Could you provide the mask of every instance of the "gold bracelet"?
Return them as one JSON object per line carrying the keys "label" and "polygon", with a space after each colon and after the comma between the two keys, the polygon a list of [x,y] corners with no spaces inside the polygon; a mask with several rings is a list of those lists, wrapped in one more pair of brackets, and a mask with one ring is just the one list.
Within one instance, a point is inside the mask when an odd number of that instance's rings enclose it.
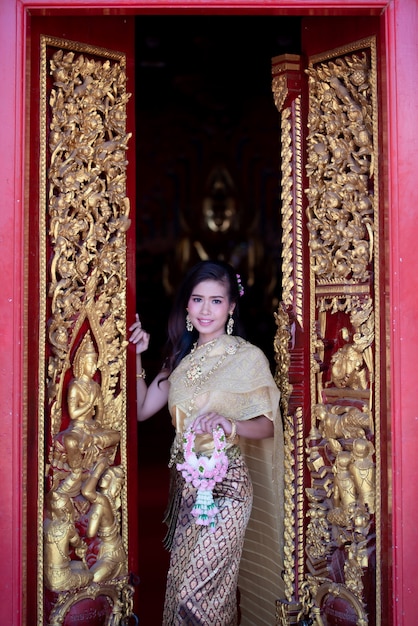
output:
{"label": "gold bracelet", "polygon": [[146,377],[146,373],[144,368],[142,368],[141,372],[136,374],[136,379],[145,379]]}
{"label": "gold bracelet", "polygon": [[231,432],[230,434],[226,439],[228,443],[234,443],[237,436],[237,429],[236,422],[233,420],[230,419],[228,420],[231,424]]}

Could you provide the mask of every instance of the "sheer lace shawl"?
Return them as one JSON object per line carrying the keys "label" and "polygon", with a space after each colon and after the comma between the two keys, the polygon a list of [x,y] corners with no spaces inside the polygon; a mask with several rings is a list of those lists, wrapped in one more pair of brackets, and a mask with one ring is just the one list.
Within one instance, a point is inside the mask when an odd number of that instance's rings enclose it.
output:
{"label": "sheer lace shawl", "polygon": [[[187,355],[169,377],[170,387],[168,406],[174,427],[178,433],[183,432],[197,416],[210,411],[214,411],[230,419],[241,421],[264,415],[276,423],[278,419],[280,393],[272,376],[267,358],[259,348],[239,337],[223,335],[217,339],[209,353],[205,344],[196,349],[193,355]],[[201,376],[193,382],[188,379],[187,372],[193,361],[198,362],[201,370]],[[201,436],[195,443],[200,452],[210,449],[210,437]]]}

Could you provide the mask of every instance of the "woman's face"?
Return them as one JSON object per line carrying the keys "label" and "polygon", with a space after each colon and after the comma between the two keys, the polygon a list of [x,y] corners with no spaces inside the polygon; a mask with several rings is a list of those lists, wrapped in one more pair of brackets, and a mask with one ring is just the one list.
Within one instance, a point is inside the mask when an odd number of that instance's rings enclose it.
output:
{"label": "woman's face", "polygon": [[233,311],[235,305],[230,303],[228,289],[225,283],[214,280],[205,280],[195,286],[189,299],[187,309],[191,321],[193,325],[199,333],[199,344],[205,343],[214,339],[225,333],[225,326],[230,311]]}

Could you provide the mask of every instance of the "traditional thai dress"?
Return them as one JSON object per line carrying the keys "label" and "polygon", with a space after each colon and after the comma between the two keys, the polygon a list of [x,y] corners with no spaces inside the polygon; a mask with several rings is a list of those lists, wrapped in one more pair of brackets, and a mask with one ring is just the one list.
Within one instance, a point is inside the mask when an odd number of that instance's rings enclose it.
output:
{"label": "traditional thai dress", "polygon": [[[236,440],[228,443],[226,452],[229,460],[228,470],[224,479],[213,488],[213,495],[218,511],[214,532],[207,526],[197,525],[191,512],[196,500],[196,488],[181,479],[177,486],[181,493],[171,547],[163,621],[163,626],[236,626],[238,619],[237,585],[244,538],[252,507],[253,489],[247,465]],[[264,415],[273,420],[281,438],[281,422],[279,408],[279,392],[271,373],[268,360],[260,349],[238,337],[225,335],[197,348],[184,358],[170,376],[169,409],[177,434],[173,446],[172,458],[175,464],[182,461],[182,435],[198,415],[213,411],[238,422]],[[196,435],[195,446],[196,454],[211,455],[214,448],[213,437],[206,435]]]}

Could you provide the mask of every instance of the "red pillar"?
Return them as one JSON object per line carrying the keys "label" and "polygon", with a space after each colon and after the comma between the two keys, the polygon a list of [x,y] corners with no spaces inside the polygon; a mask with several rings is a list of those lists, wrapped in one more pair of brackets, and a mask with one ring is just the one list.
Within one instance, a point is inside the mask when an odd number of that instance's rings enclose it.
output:
{"label": "red pillar", "polygon": [[0,304],[0,462],[1,488],[0,523],[0,590],[0,623],[16,626],[22,621],[22,589],[23,571],[22,552],[23,522],[22,455],[22,406],[23,372],[22,368],[23,288],[22,278],[24,261],[23,238],[23,160],[24,146],[22,117],[23,113],[24,55],[21,33],[17,32],[17,8],[14,0],[5,0],[0,5],[0,82],[3,94],[0,100],[1,140],[0,161],[0,241],[0,273],[1,277]]}
{"label": "red pillar", "polygon": [[418,143],[416,139],[418,124],[418,106],[416,72],[418,61],[418,6],[415,0],[397,0],[388,6],[385,17],[387,45],[388,141],[389,152],[388,179],[389,248],[390,336],[391,370],[389,374],[392,412],[388,417],[391,421],[393,469],[392,473],[393,535],[393,595],[394,613],[393,624],[408,626],[416,621],[416,599],[418,595],[418,578],[416,574],[416,556],[418,549],[418,535],[416,525],[418,518],[417,482],[418,472],[418,419],[417,382],[418,329],[417,322],[418,300],[417,244],[418,238],[418,200],[416,167],[418,160]]}

